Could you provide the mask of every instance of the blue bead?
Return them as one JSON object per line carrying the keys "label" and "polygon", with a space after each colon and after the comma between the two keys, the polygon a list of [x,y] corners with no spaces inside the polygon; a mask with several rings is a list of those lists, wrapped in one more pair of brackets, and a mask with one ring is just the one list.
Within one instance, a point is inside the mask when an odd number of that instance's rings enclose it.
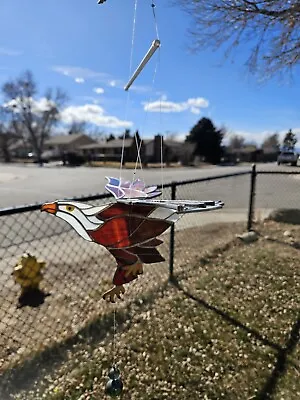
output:
{"label": "blue bead", "polygon": [[114,397],[118,396],[122,393],[123,385],[121,379],[111,379],[107,382],[106,387],[106,391],[105,389],[106,394],[112,397]]}
{"label": "blue bead", "polygon": [[111,379],[119,379],[120,377],[120,372],[118,368],[114,366],[110,369],[110,370],[108,374],[108,377]]}

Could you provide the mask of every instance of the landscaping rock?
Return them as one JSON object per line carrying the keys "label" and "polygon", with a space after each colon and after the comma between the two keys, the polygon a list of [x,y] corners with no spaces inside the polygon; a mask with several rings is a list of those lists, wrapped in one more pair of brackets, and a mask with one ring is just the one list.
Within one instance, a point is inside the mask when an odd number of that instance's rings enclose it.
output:
{"label": "landscaping rock", "polygon": [[246,232],[241,235],[237,235],[237,238],[241,239],[243,242],[247,243],[251,243],[256,241],[257,239],[258,241],[258,234],[256,232],[252,231],[248,232]]}
{"label": "landscaping rock", "polygon": [[291,231],[288,230],[284,232],[283,235],[283,236],[287,237],[291,237],[292,235]]}

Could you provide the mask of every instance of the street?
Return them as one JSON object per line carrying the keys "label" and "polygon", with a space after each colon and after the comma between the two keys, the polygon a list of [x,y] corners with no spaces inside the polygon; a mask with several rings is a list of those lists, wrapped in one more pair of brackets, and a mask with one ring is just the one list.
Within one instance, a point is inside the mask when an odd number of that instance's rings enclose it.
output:
{"label": "street", "polygon": [[[2,280],[6,282],[11,272],[11,266],[16,262],[16,258],[25,251],[33,252],[49,262],[58,263],[70,258],[70,260],[80,260],[83,254],[90,254],[93,245],[83,240],[63,221],[47,214],[37,211],[0,217],[0,269],[2,273]],[[119,176],[120,171],[115,169],[82,167],[76,168],[48,167],[9,165],[0,165],[0,208],[37,203],[78,196],[105,192],[104,186],[106,182],[105,176]],[[176,224],[176,230],[202,226],[211,223],[234,222],[242,222],[246,228],[249,205],[250,183],[250,174],[176,186],[176,199],[221,200],[225,202],[224,208],[216,211],[184,215]],[[258,218],[264,218],[273,208],[299,208],[300,175],[292,174],[258,174],[256,185],[255,206],[254,215]],[[163,176],[164,184],[174,181],[202,178],[246,171],[250,171],[251,165],[229,167],[183,168],[150,169],[143,171],[142,176],[148,184],[161,184]],[[288,166],[279,167],[274,164],[257,165],[257,171],[300,171],[300,168],[292,168]],[[133,170],[123,170],[122,176],[132,180]],[[164,188],[162,198],[170,199],[170,188]],[[100,204],[111,201],[105,198]],[[93,201],[92,204],[99,204],[99,201]],[[169,232],[164,236],[168,238]]]}
{"label": "street", "polygon": [[[0,208],[38,203],[60,199],[105,192],[106,175],[120,177],[120,170],[115,168],[67,167],[48,166],[40,167],[36,165],[10,165],[0,164]],[[226,207],[239,209],[248,207],[250,180],[247,175],[235,178],[223,179],[199,184],[193,192],[191,187],[184,186],[177,191],[180,198],[221,199],[226,202]],[[134,176],[134,170],[122,170],[122,177],[131,180],[135,177],[140,177],[148,184],[166,184],[172,181],[181,181],[250,170],[251,164],[241,166],[214,166],[202,168],[181,168],[147,169],[140,171]],[[270,208],[287,205],[299,206],[299,192],[300,180],[292,175],[261,175],[258,179],[258,186],[257,207]],[[258,171],[300,171],[299,167],[279,166],[272,164],[262,164],[257,166]],[[201,193],[197,189],[201,187]],[[168,199],[168,193],[164,196]]]}

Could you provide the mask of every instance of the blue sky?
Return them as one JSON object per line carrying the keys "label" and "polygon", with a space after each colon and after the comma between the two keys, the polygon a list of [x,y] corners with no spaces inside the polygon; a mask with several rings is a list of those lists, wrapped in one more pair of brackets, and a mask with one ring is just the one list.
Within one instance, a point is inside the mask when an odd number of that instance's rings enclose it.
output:
{"label": "blue sky", "polygon": [[[130,74],[130,61],[135,0],[107,0],[103,5],[97,5],[97,0],[16,0],[0,2],[0,84],[19,75],[24,69],[31,69],[38,83],[41,98],[46,87],[60,87],[66,90],[70,99],[63,113],[63,119],[66,124],[74,120],[84,119],[104,132],[122,133],[126,127],[133,130],[139,129],[141,136],[145,138],[155,133],[174,133],[182,138],[201,117],[210,117],[217,126],[223,125],[232,133],[244,135],[248,141],[261,142],[267,133],[286,132],[290,127],[297,133],[300,141],[300,91],[299,68],[294,70],[294,81],[280,81],[277,77],[261,85],[252,77],[243,66],[248,48],[240,49],[235,60],[223,63],[223,51],[214,52],[206,51],[195,54],[190,52],[188,47],[191,42],[187,32],[191,22],[190,18],[178,8],[171,6],[169,0],[156,0],[156,11],[161,49],[157,52],[141,74],[128,94],[122,89]],[[138,65],[156,36],[150,0],[138,0],[132,61],[132,71]]]}

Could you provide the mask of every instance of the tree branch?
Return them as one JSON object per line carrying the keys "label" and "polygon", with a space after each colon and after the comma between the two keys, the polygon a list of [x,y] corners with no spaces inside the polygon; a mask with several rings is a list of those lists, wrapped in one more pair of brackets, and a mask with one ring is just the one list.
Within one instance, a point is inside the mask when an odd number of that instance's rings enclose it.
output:
{"label": "tree branch", "polygon": [[294,66],[300,61],[300,0],[292,0],[288,2],[281,0],[187,0],[179,0],[181,7],[192,17],[192,25],[190,30],[193,40],[193,50],[208,48],[218,49],[226,44],[225,54],[228,56],[235,49],[245,43],[250,47],[250,54],[246,62],[253,72],[261,70],[262,74],[272,74]]}

